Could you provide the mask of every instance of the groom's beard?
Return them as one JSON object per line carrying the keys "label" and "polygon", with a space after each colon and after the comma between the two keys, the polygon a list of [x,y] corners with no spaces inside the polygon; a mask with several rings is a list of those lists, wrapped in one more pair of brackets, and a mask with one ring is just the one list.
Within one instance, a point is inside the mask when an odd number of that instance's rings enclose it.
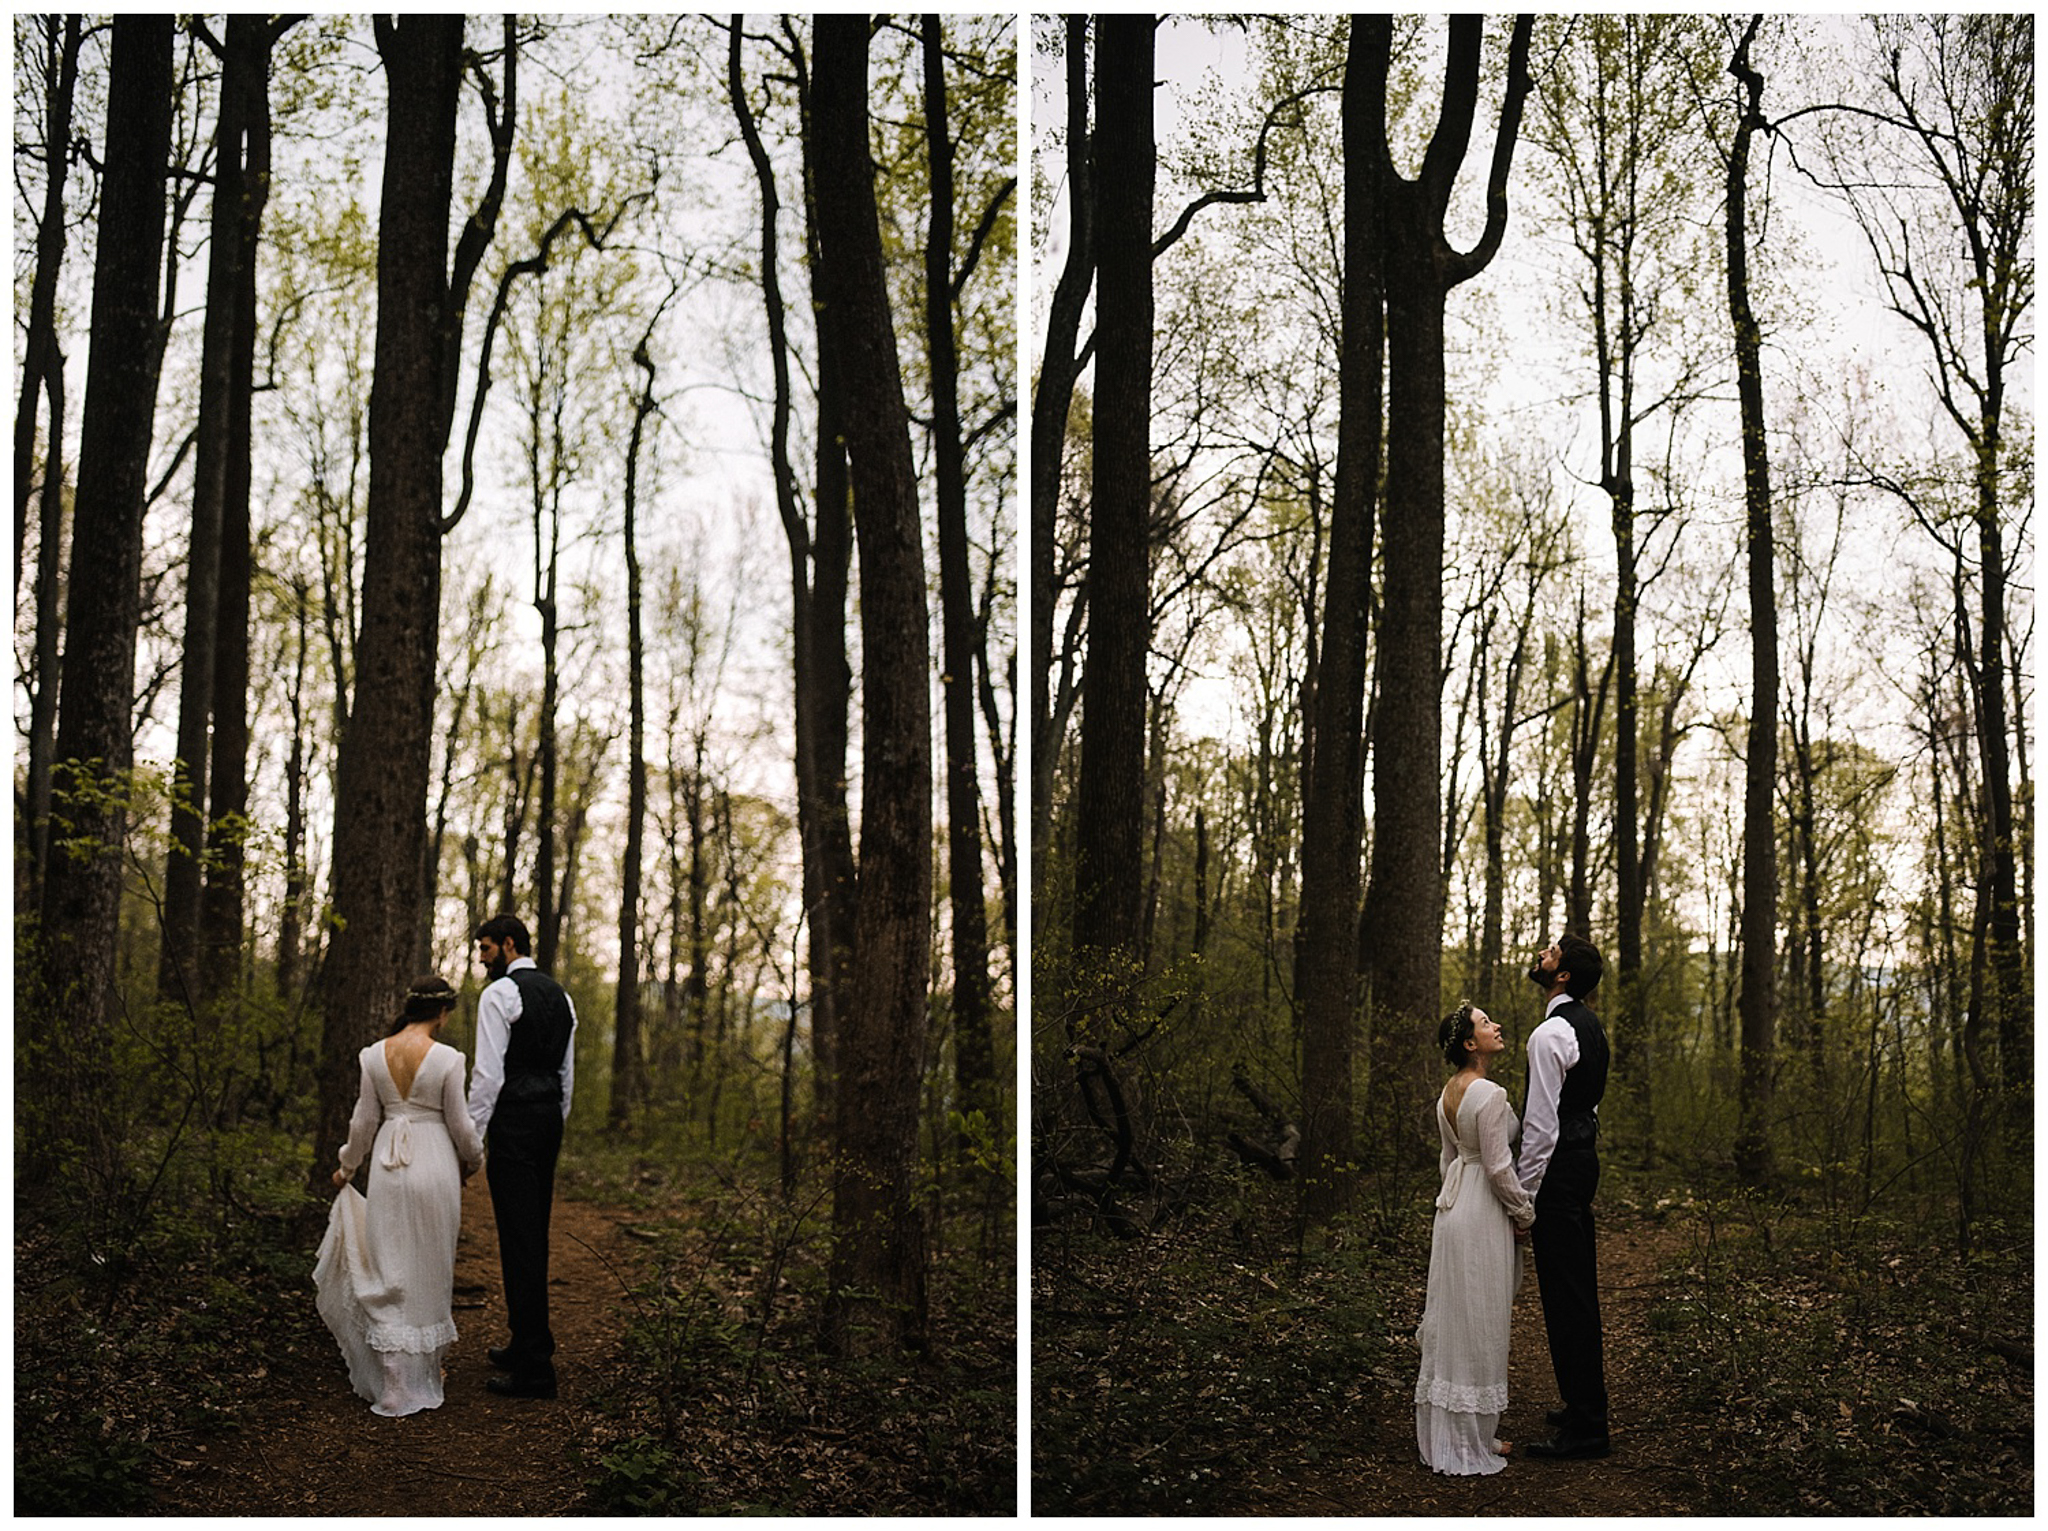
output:
{"label": "groom's beard", "polygon": [[486,971],[490,979],[494,981],[505,976],[509,965],[509,958],[500,958],[496,960],[486,964]]}
{"label": "groom's beard", "polygon": [[1555,970],[1547,970],[1541,965],[1540,961],[1530,967],[1526,975],[1538,988],[1547,991],[1551,988],[1555,977]]}

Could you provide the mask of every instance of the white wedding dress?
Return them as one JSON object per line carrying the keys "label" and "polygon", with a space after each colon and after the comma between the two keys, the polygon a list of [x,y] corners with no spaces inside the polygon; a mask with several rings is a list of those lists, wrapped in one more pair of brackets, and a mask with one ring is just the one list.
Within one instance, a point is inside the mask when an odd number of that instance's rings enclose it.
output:
{"label": "white wedding dress", "polygon": [[461,1215],[461,1166],[480,1164],[484,1149],[467,1110],[463,1055],[444,1043],[431,1045],[406,1093],[401,1094],[392,1077],[384,1045],[377,1041],[360,1052],[361,1091],[339,1161],[350,1170],[371,1154],[367,1197],[345,1185],[334,1203],[314,1271],[318,1310],[343,1351],[353,1387],[379,1415],[400,1416],[439,1406],[444,1400],[442,1372],[446,1350],[457,1336],[452,1317],[453,1268]]}
{"label": "white wedding dress", "polygon": [[1467,1085],[1454,1123],[1446,1116],[1440,1096],[1436,1115],[1442,1143],[1440,1192],[1436,1204],[1425,1312],[1416,1335],[1422,1358],[1415,1390],[1417,1444],[1424,1465],[1450,1475],[1491,1474],[1506,1466],[1495,1448],[1499,1420],[1506,1407],[1511,1309],[1523,1268],[1512,1230],[1534,1222],[1534,1204],[1514,1173],[1510,1145],[1519,1125],[1502,1087],[1480,1078]]}

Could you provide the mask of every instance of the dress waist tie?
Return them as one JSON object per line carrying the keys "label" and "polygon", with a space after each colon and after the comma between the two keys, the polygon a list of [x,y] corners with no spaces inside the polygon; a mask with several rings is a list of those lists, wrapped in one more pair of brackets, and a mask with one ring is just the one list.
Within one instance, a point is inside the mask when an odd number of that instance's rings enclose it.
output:
{"label": "dress waist tie", "polygon": [[392,1118],[392,1130],[387,1138],[381,1163],[384,1169],[391,1170],[408,1166],[411,1158],[410,1119],[402,1115]]}
{"label": "dress waist tie", "polygon": [[1436,1205],[1437,1210],[1448,1212],[1454,1208],[1461,1188],[1466,1166],[1477,1162],[1479,1156],[1461,1151],[1447,1171]]}

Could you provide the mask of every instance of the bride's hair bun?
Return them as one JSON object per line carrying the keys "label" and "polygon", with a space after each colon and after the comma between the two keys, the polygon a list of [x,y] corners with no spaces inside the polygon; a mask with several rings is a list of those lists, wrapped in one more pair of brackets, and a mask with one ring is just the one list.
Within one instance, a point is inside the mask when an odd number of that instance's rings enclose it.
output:
{"label": "bride's hair bun", "polygon": [[1438,1042],[1447,1063],[1454,1068],[1462,1067],[1466,1060],[1464,1048],[1473,1035],[1473,1004],[1468,1001],[1443,1019],[1439,1029]]}
{"label": "bride's hair bun", "polygon": [[456,991],[447,980],[437,975],[428,974],[417,978],[408,986],[407,997],[409,1005],[413,1000],[432,1001],[445,1005],[452,1005],[458,997]]}
{"label": "bride's hair bun", "polygon": [[454,1006],[458,998],[457,991],[441,976],[429,974],[418,977],[409,984],[402,1012],[393,1025],[393,1032],[413,1022],[431,1019]]}

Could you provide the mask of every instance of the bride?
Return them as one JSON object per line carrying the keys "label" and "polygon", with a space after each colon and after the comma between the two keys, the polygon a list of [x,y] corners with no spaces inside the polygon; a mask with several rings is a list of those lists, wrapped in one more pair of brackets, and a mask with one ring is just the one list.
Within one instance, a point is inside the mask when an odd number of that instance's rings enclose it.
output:
{"label": "bride", "polygon": [[[466,1108],[463,1056],[434,1038],[455,1007],[456,993],[444,979],[428,976],[413,981],[390,1035],[360,1052],[361,1090],[333,1182],[339,1189],[314,1269],[318,1310],[344,1353],[353,1387],[380,1416],[402,1416],[443,1403],[442,1359],[457,1333],[452,1318],[453,1268],[459,1229],[462,1185],[481,1163],[485,1152]],[[367,1198],[347,1183],[367,1153],[371,1155]]]}
{"label": "bride", "polygon": [[1417,1445],[1424,1464],[1444,1474],[1490,1474],[1501,1470],[1511,1447],[1494,1435],[1507,1403],[1507,1369],[1511,1310],[1522,1267],[1517,1244],[1535,1221],[1534,1204],[1514,1173],[1509,1144],[1519,1127],[1504,1089],[1486,1078],[1490,1062],[1507,1048],[1498,1024],[1468,1003],[1444,1019],[1438,1035],[1446,1060],[1456,1071],[1441,1095],[1437,1119],[1441,1142],[1441,1190],[1436,1202],[1425,1311],[1417,1336],[1422,1358],[1415,1390]]}

